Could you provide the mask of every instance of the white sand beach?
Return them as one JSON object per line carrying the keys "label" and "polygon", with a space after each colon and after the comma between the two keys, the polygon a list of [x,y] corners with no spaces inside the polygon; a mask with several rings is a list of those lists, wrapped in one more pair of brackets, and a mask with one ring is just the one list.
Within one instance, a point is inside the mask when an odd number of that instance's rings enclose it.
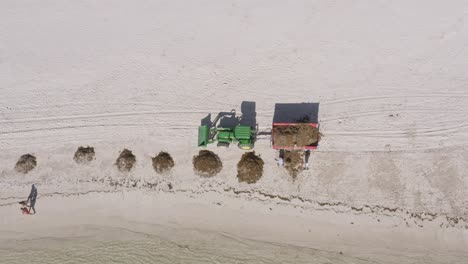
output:
{"label": "white sand beach", "polygon": [[[462,0],[442,1],[220,1],[66,1],[48,0],[38,2],[5,0],[0,6],[0,263],[259,263],[468,263],[468,118],[468,3]],[[237,164],[245,151],[235,147],[217,148],[215,143],[206,147],[218,155],[223,164],[221,171],[212,178],[201,177],[193,171],[192,159],[201,148],[197,147],[197,129],[204,117],[233,109],[239,112],[246,101],[255,107],[255,118],[261,132],[271,130],[275,103],[319,103],[318,119],[323,137],[310,159],[310,168],[293,179],[284,169],[277,166],[268,133],[257,137],[254,150],[264,161],[263,176],[254,185],[237,181]],[[151,158],[164,150],[174,158],[175,166],[169,173],[159,174],[154,171]],[[26,199],[33,183],[39,189],[35,215],[22,215],[18,202]],[[128,174],[120,172],[115,165],[118,155],[126,147],[137,157],[135,165]],[[77,164],[72,157],[79,146],[94,146],[96,159],[87,165]],[[37,166],[26,174],[15,171],[15,163],[24,153],[37,157]]]}

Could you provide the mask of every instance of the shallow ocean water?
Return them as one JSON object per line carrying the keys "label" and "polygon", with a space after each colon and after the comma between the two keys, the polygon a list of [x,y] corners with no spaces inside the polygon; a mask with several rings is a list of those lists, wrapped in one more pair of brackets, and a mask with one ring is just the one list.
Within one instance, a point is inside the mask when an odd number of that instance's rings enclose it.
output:
{"label": "shallow ocean water", "polygon": [[376,263],[366,260],[347,256],[338,252],[331,252],[282,244],[264,242],[241,238],[222,233],[204,232],[196,230],[179,230],[167,228],[162,232],[145,233],[117,227],[87,226],[80,226],[62,231],[64,236],[58,237],[36,236],[32,238],[14,239],[0,242],[0,263],[14,264],[19,263],[94,263],[98,264],[109,263],[262,263],[332,263],[336,264],[345,263]]}

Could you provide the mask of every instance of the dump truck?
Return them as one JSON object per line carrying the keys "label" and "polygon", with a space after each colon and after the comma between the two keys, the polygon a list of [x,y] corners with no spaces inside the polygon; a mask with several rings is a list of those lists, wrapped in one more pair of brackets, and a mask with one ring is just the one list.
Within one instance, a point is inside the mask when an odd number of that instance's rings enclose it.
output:
{"label": "dump truck", "polygon": [[317,148],[320,137],[318,118],[318,103],[293,103],[291,104],[276,104],[271,133],[271,141],[273,149],[282,150],[311,150]]}

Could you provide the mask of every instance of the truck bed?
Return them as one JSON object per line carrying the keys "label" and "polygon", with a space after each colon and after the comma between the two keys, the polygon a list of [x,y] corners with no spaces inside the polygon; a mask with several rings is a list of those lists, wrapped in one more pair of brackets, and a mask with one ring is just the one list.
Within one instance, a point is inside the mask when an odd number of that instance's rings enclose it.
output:
{"label": "truck bed", "polygon": [[275,144],[275,127],[282,126],[295,126],[302,125],[306,124],[319,129],[318,117],[319,103],[289,103],[287,104],[275,104],[275,111],[272,126],[272,145],[273,149],[316,149],[318,145],[318,142],[310,145],[304,146],[282,146]]}

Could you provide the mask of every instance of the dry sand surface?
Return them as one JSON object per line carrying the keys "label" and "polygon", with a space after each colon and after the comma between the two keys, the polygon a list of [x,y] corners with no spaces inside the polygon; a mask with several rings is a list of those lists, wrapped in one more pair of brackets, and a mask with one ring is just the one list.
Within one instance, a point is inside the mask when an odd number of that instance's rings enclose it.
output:
{"label": "dry sand surface", "polygon": [[[124,262],[199,263],[396,263],[468,263],[468,119],[468,59],[468,2],[464,0],[324,1],[243,0],[239,1],[113,1],[3,0],[0,8],[0,263],[110,263],[112,259]],[[197,146],[197,128],[207,115],[234,109],[241,113],[242,101],[254,107],[254,119],[263,133],[270,130],[276,103],[319,102],[320,131],[326,134],[310,157],[309,168],[292,179],[287,170],[276,165],[270,137],[264,133],[257,138],[254,151],[263,161],[262,176],[250,184],[237,178],[238,164],[245,152],[235,147],[223,149],[210,145],[206,150],[217,155],[207,177],[201,177],[192,159],[201,151]],[[39,192],[35,216],[21,215],[18,202],[26,198],[33,182]],[[162,150],[169,152],[175,163],[168,174],[155,173],[151,158]],[[72,158],[79,146],[93,146],[95,158],[87,165],[77,164]],[[35,157],[24,170],[15,166],[21,156],[29,153]],[[132,152],[115,163],[118,155],[126,148]]]}

